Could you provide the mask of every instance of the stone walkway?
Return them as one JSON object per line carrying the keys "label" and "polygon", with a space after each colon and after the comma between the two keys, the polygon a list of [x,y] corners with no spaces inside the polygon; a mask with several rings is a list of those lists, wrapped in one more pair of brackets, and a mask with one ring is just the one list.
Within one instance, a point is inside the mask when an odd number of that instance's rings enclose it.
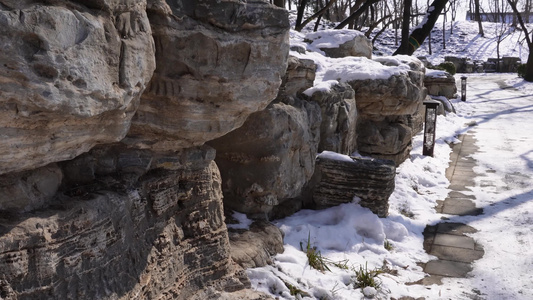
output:
{"label": "stone walkway", "polygon": [[[419,282],[426,285],[441,284],[442,277],[465,277],[472,269],[471,263],[483,256],[484,251],[473,239],[464,234],[477,232],[475,228],[461,223],[453,223],[444,221],[434,226],[427,226],[424,232],[424,247],[426,252],[439,258],[423,265],[424,271],[430,275]],[[452,162],[446,172],[446,176],[451,181],[450,189],[452,190],[444,201],[438,201],[437,212],[450,215],[478,215],[484,212],[481,208],[476,208],[475,197],[465,195],[461,192],[467,191],[469,186],[474,186],[474,179],[476,175],[473,170],[477,163],[470,155],[479,151],[472,134],[459,136],[461,143],[454,145],[451,157]]]}

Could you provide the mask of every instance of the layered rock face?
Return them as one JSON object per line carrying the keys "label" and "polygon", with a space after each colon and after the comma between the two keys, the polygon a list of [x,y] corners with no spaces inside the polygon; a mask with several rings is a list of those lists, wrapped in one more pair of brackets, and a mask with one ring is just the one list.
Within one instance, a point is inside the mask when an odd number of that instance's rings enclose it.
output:
{"label": "layered rock face", "polygon": [[318,104],[321,109],[322,120],[320,128],[320,142],[318,148],[318,152],[329,151],[345,154],[352,154],[357,148],[357,134],[356,129],[358,112],[357,111],[355,94],[352,88],[346,83],[336,84],[327,91],[318,90],[313,93],[310,100]]}
{"label": "layered rock face", "polygon": [[368,208],[380,217],[384,217],[388,215],[388,199],[394,190],[395,184],[394,180],[396,169],[394,164],[391,160],[386,160],[367,158],[349,158],[339,159],[333,156],[328,156],[326,151],[326,155],[320,155],[317,159],[316,170],[313,176],[311,187],[311,193],[314,204],[316,208],[323,208],[353,201],[354,197],[359,197],[361,206]]}
{"label": "layered rock face", "polygon": [[71,159],[96,145],[118,141],[124,137],[128,131],[131,119],[139,103],[139,99],[155,68],[154,47],[144,1],[91,1],[85,6],[74,1],[55,1],[53,5],[41,4],[37,1],[13,1],[1,0],[0,5],[0,100],[0,133],[2,140],[0,147],[0,174],[33,169],[57,161]]}
{"label": "layered rock face", "polygon": [[[357,109],[359,113],[357,130],[358,134],[357,141],[358,149],[361,154],[368,155],[373,157],[393,160],[398,165],[407,158],[411,149],[411,139],[421,128],[422,120],[420,113],[423,99],[425,99],[427,92],[423,84],[425,68],[420,61],[406,58],[405,64],[411,68],[405,74],[393,75],[387,79],[367,80],[354,80],[349,82],[356,94]],[[393,65],[399,61],[383,58],[374,59],[386,65]]]}
{"label": "layered rock face", "polygon": [[228,0],[222,1],[201,0],[197,1],[153,1],[150,6],[149,15],[155,42],[157,68],[147,90],[144,94],[130,131],[125,142],[136,147],[164,151],[201,145],[207,141],[217,138],[241,126],[249,114],[263,109],[276,97],[281,80],[287,66],[289,22],[286,10],[274,7],[263,1],[245,1]]}
{"label": "layered rock face", "polygon": [[229,240],[224,220],[220,174],[214,161],[215,151],[204,143],[240,126],[249,115],[267,106],[275,97],[285,69],[288,50],[288,13],[263,1],[164,1],[152,0],[30,1],[0,0],[0,44],[4,49],[0,55],[0,134],[4,138],[0,149],[0,296],[16,299],[236,299],[263,299],[256,293],[227,294],[249,286],[246,276],[231,259]]}
{"label": "layered rock face", "polygon": [[[208,148],[192,149],[167,157],[148,151],[128,150],[119,145],[101,147],[61,165],[66,181],[63,192],[50,202],[49,209],[3,219],[0,228],[0,270],[11,289],[15,291],[18,299],[189,299],[216,279],[223,288],[231,289],[242,288],[244,284],[230,277],[235,270],[230,259],[228,239],[223,216],[219,172],[213,161],[214,151]],[[99,179],[83,185],[91,176]],[[76,170],[86,170],[83,174],[73,172],[74,165]]]}

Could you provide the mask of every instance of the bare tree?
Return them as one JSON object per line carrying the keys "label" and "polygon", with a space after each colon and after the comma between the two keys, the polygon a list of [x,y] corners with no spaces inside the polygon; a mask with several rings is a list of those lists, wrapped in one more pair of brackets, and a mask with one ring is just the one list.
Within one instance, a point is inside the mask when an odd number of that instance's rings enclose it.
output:
{"label": "bare tree", "polygon": [[295,26],[295,30],[297,31],[301,31],[306,25],[316,18],[321,17],[329,8],[333,6],[337,0],[330,0],[323,8],[319,10],[314,14],[308,18],[298,26]]}
{"label": "bare tree", "polygon": [[402,23],[401,42],[400,47],[402,47],[406,48],[407,49],[401,49],[399,48],[397,51],[407,52],[408,50],[406,47],[409,47],[409,35],[410,27],[409,27],[411,20],[411,12],[412,0],[404,0],[403,15]]}
{"label": "bare tree", "polygon": [[525,34],[526,42],[528,46],[529,52],[528,59],[526,65],[526,69],[524,77],[524,81],[525,80],[529,82],[533,82],[533,46],[532,41],[528,34],[530,34],[525,25],[522,17],[517,8],[517,0],[507,0],[507,1],[511,7],[511,8],[517,17],[519,23],[521,27]]}
{"label": "bare tree", "polygon": [[475,19],[478,23],[478,32],[482,38],[483,36],[484,38],[484,33],[483,29],[482,24],[480,13],[480,5],[479,0],[474,0],[475,13],[474,14]]}
{"label": "bare tree", "polygon": [[[357,10],[335,27],[335,29],[341,29],[343,28],[351,22],[356,20],[358,18],[373,4],[381,0],[363,0],[360,2],[364,2],[362,4]],[[360,0],[356,1],[359,2]]]}
{"label": "bare tree", "polygon": [[425,19],[422,21],[421,25],[414,29],[409,37],[408,42],[408,46],[402,45],[394,52],[394,55],[403,54],[412,55],[416,49],[418,49],[427,37],[431,31],[435,24],[439,16],[446,5],[448,0],[434,0],[428,9],[426,15]]}

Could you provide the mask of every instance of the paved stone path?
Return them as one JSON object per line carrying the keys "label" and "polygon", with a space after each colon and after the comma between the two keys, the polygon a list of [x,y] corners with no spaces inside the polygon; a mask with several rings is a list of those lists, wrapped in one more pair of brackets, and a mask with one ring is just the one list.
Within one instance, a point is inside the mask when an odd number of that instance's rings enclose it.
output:
{"label": "paved stone path", "polygon": [[[426,285],[441,284],[442,277],[465,277],[472,269],[471,263],[483,256],[484,250],[472,238],[465,235],[465,233],[475,233],[476,229],[468,225],[444,221],[434,226],[427,226],[424,232],[424,247],[427,253],[435,256],[439,259],[430,261],[424,265],[424,271],[430,275],[419,282]],[[449,188],[452,190],[444,201],[438,201],[437,212],[450,215],[479,215],[484,211],[476,207],[473,196],[468,196],[461,193],[467,190],[469,186],[474,186],[474,179],[477,175],[472,171],[477,162],[469,156],[479,150],[476,144],[472,134],[459,136],[461,143],[454,145],[451,157],[452,162],[446,171],[446,175],[451,184]]]}

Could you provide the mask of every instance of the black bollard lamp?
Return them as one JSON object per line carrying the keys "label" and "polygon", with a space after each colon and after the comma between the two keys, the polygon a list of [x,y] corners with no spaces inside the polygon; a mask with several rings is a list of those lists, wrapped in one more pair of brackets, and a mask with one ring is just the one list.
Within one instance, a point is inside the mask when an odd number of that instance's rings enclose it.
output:
{"label": "black bollard lamp", "polygon": [[423,103],[425,107],[425,118],[424,127],[423,150],[423,155],[428,156],[433,156],[434,152],[435,140],[436,130],[437,110],[440,103],[434,100],[424,101]]}
{"label": "black bollard lamp", "polygon": [[461,99],[462,101],[466,101],[466,86],[467,78],[466,76],[462,76],[461,79]]}

